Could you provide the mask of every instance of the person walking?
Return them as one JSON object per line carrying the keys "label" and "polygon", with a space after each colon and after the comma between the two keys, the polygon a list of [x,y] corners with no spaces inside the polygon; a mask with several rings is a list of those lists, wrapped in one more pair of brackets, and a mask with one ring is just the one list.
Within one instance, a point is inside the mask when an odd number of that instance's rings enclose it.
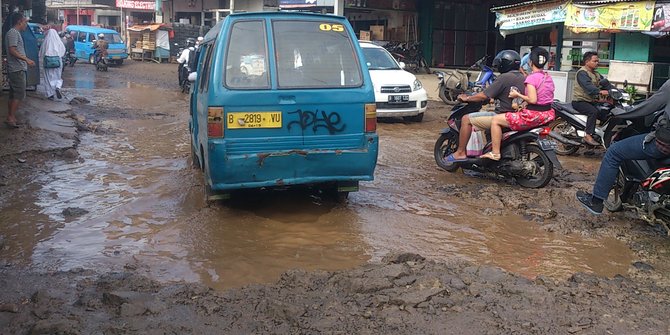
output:
{"label": "person walking", "polygon": [[[46,32],[45,37],[39,52],[39,57],[42,61],[40,65],[41,69],[40,70],[42,87],[45,95],[48,99],[53,100],[54,96],[59,99],[62,99],[61,89],[63,84],[62,73],[63,64],[62,60],[66,50],[65,46],[54,29],[50,29]],[[58,66],[55,65],[57,60]]]}
{"label": "person walking", "polygon": [[27,20],[22,13],[15,12],[10,15],[10,22],[13,23],[13,28],[9,29],[5,37],[7,54],[7,71],[10,88],[9,92],[8,109],[8,113],[6,125],[12,128],[18,128],[16,114],[20,105],[21,101],[25,99],[26,93],[26,77],[28,66],[35,66],[35,62],[27,57],[25,52],[24,43],[20,32],[27,28]]}

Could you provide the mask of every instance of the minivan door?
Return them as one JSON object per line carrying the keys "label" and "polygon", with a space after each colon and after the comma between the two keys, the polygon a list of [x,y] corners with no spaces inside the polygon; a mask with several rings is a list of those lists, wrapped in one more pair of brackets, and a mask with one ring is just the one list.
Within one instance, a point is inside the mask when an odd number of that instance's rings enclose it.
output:
{"label": "minivan door", "polygon": [[240,19],[233,23],[230,32],[226,57],[224,85],[229,92],[225,101],[225,115],[226,139],[243,138],[259,138],[259,150],[332,149],[350,149],[363,147],[365,127],[365,102],[374,103],[374,96],[370,87],[366,88],[358,53],[351,33],[340,20],[322,17],[318,20],[291,19],[260,20]]}

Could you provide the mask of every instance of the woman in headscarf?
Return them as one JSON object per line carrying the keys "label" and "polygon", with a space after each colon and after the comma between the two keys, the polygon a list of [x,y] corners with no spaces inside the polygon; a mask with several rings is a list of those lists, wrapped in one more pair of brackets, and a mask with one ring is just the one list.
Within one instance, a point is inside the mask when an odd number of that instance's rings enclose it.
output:
{"label": "woman in headscarf", "polygon": [[[55,95],[58,99],[62,99],[62,95],[60,91],[63,82],[61,77],[63,64],[62,62],[62,58],[65,54],[66,50],[65,46],[54,29],[50,29],[46,32],[44,40],[40,48],[39,53],[41,80],[40,82],[46,97],[53,100]],[[60,67],[51,67],[47,66],[45,56],[57,56],[60,64]]]}

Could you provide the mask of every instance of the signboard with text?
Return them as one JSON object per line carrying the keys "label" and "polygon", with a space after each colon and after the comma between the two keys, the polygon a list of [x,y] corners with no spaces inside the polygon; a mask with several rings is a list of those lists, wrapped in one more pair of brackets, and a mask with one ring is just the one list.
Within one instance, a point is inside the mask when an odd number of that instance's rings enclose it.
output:
{"label": "signboard with text", "polygon": [[575,32],[616,31],[649,31],[651,27],[654,10],[655,1],[638,1],[636,2],[612,3],[610,4],[593,6],[585,5],[579,5],[571,3],[567,5],[567,16],[565,21],[565,25]]}
{"label": "signboard with text", "polygon": [[555,2],[540,3],[534,4],[496,11],[496,25],[499,27],[501,35],[505,35],[516,30],[520,30],[535,26],[563,22],[566,16],[566,4],[562,1],[553,1]]}
{"label": "signboard with text", "polygon": [[154,1],[129,0],[116,0],[116,7],[123,8],[133,9],[150,10],[155,10],[156,8],[156,2]]}
{"label": "signboard with text", "polygon": [[666,32],[670,31],[670,4],[662,4],[658,3],[655,8],[653,17],[652,22],[651,31]]}

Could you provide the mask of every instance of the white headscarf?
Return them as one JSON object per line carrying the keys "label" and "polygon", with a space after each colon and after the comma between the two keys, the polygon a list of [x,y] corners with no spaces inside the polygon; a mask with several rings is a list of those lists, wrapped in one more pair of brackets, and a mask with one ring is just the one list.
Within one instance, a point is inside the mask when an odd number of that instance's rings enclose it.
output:
{"label": "white headscarf", "polygon": [[40,48],[40,58],[43,58],[45,56],[57,56],[64,57],[66,49],[62,41],[55,29],[49,29],[46,33],[42,44]]}

